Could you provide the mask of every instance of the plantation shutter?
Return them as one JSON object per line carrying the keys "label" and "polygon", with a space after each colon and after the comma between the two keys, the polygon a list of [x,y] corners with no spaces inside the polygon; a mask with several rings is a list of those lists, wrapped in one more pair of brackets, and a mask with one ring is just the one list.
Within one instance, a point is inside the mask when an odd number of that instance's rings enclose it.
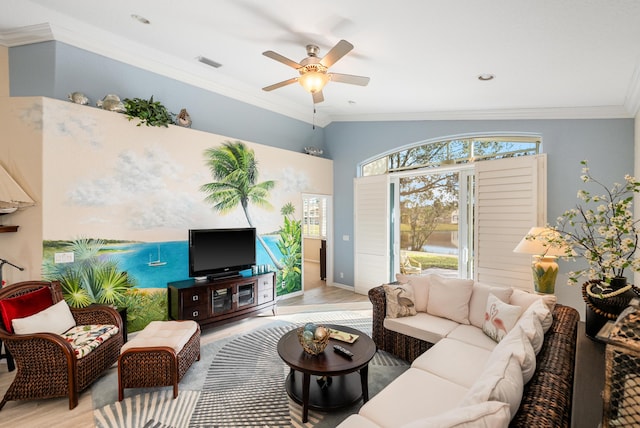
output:
{"label": "plantation shutter", "polygon": [[388,281],[389,277],[390,253],[389,236],[390,216],[389,184],[387,175],[359,177],[354,180],[354,276],[355,292],[366,295],[370,289]]}
{"label": "plantation shutter", "polygon": [[546,225],[546,154],[479,162],[475,163],[476,171],[475,256],[475,279],[484,283],[517,287],[529,290],[533,289],[530,255],[513,253],[513,249],[526,234],[531,227]]}

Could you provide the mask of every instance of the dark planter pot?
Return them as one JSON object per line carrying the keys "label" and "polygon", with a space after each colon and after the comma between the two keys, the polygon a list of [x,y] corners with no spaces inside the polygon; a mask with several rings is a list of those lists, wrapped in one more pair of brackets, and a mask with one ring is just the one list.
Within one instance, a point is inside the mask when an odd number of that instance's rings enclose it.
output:
{"label": "dark planter pot", "polygon": [[[637,296],[634,287],[619,295],[603,299],[593,298],[587,294],[586,287],[591,283],[595,282],[588,282],[583,285],[583,297],[586,304],[585,335],[596,342],[603,342],[596,338],[599,331],[609,320],[615,320],[620,313],[627,307],[631,299]],[[626,278],[621,278],[610,285],[612,289],[617,289],[626,286]]]}
{"label": "dark planter pot", "polygon": [[587,337],[595,341],[602,342],[602,341],[596,338],[596,335],[609,319],[603,316],[599,315],[588,305],[586,305],[585,333]]}

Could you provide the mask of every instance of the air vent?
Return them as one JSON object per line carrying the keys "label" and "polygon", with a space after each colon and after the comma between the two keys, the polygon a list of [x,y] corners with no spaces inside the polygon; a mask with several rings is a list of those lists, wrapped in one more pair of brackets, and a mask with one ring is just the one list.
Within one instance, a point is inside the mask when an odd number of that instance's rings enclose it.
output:
{"label": "air vent", "polygon": [[198,56],[196,59],[200,62],[209,66],[216,68],[219,68],[223,65],[219,63],[208,58],[202,56]]}

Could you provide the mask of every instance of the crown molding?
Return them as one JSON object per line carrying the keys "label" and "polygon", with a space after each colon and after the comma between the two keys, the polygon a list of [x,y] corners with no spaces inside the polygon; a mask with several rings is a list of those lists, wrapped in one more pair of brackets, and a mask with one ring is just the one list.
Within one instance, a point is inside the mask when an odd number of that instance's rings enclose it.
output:
{"label": "crown molding", "polygon": [[634,117],[637,115],[640,110],[640,64],[636,64],[632,78],[629,87],[627,91],[627,95],[625,101],[625,107],[630,114]]}
{"label": "crown molding", "polygon": [[26,26],[4,31],[0,31],[0,45],[3,45],[7,47],[12,47],[54,40],[54,38],[50,24],[46,23]]}
{"label": "crown molding", "polygon": [[548,119],[596,119],[629,118],[635,117],[624,106],[597,106],[592,107],[541,108],[525,109],[506,109],[484,110],[450,111],[417,112],[407,113],[360,115],[345,115],[338,118],[333,118],[333,122],[376,121],[410,121],[433,120],[525,120]]}

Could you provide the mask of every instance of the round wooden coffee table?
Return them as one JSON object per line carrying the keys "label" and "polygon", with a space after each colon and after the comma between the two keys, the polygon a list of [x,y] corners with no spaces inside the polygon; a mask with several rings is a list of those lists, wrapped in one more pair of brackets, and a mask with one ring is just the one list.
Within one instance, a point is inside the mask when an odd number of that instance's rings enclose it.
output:
{"label": "round wooden coffee table", "polygon": [[[308,421],[308,409],[326,411],[349,406],[362,398],[364,402],[368,402],[368,364],[375,354],[377,349],[372,339],[364,333],[356,329],[344,326],[322,324],[326,327],[354,334],[359,336],[355,342],[351,344],[336,340],[330,339],[326,349],[316,356],[305,353],[298,340],[296,328],[282,336],[278,343],[277,349],[281,358],[291,369],[285,383],[288,395],[295,401],[302,405],[302,419],[304,424]],[[354,354],[352,358],[347,358],[335,352],[333,346],[337,344],[345,348]],[[328,377],[321,382],[311,381],[311,375]]]}

